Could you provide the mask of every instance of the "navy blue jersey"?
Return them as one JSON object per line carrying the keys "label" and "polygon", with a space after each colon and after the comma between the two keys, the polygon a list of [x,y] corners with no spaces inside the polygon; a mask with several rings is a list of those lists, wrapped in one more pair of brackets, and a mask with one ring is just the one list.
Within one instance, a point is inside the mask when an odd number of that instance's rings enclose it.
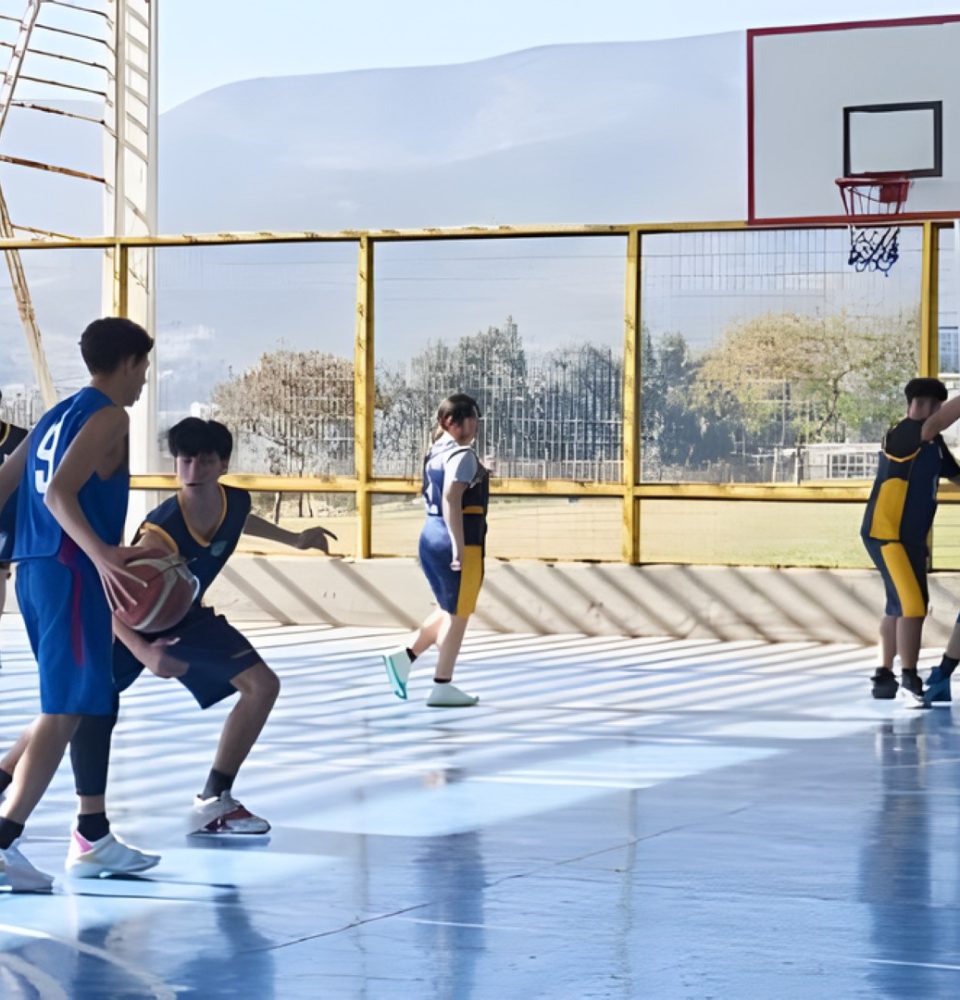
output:
{"label": "navy blue jersey", "polygon": [[[0,561],[9,560],[13,547],[13,538],[17,500],[15,491],[0,511]],[[0,465],[13,453],[29,432],[24,429],[12,424],[0,421]]]}
{"label": "navy blue jersey", "polygon": [[939,478],[953,478],[960,475],[960,468],[939,434],[929,442],[923,442],[921,435],[923,421],[907,418],[888,431],[882,444],[877,473],[864,516],[861,531],[863,537],[887,541],[899,541],[909,545],[924,546],[936,511]]}
{"label": "navy blue jersey", "polygon": [[448,435],[444,435],[433,445],[424,462],[422,490],[429,520],[433,518],[443,519],[442,501],[444,482],[454,466],[451,460],[468,454],[474,461],[461,463],[456,474],[472,474],[472,478],[467,482],[462,498],[464,541],[465,546],[483,546],[486,534],[486,520],[489,498],[489,474],[471,447],[459,445]]}
{"label": "navy blue jersey", "polygon": [[486,516],[489,488],[488,483],[489,475],[470,446],[459,445],[447,434],[434,443],[424,461],[422,485],[422,492],[428,515],[442,517],[442,501],[444,482],[450,470],[449,464],[451,460],[468,454],[474,461],[462,464],[471,478],[462,480],[467,484],[462,499],[464,513],[480,513]]}
{"label": "navy blue jersey", "polygon": [[[56,469],[70,445],[93,414],[114,403],[97,388],[87,387],[57,404],[42,417],[35,427],[18,493],[16,516],[17,529],[13,556],[15,560],[55,556],[60,551],[64,533],[59,523],[45,505],[44,497]],[[94,473],[77,493],[80,507],[96,534],[106,543],[117,546],[121,542],[129,494],[129,474],[126,459],[107,480]]]}
{"label": "navy blue jersey", "polygon": [[251,508],[250,494],[246,490],[220,485],[222,513],[218,524],[211,538],[204,538],[191,527],[185,517],[177,494],[165,501],[147,515],[139,531],[138,536],[148,529],[155,531],[164,537],[171,548],[187,561],[190,569],[200,581],[199,601],[236,548]]}
{"label": "navy blue jersey", "polygon": [[10,455],[11,455],[27,435],[28,431],[18,426],[6,422],[0,421],[0,465]]}

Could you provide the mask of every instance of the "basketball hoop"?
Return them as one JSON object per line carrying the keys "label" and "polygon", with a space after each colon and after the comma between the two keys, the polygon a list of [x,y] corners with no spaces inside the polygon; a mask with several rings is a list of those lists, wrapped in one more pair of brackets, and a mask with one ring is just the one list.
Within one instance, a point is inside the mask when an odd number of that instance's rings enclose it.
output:
{"label": "basketball hoop", "polygon": [[[848,217],[898,216],[902,213],[912,181],[904,177],[862,177],[858,178],[839,178],[836,181]],[[857,272],[878,271],[886,276],[899,257],[899,226],[865,225],[850,224],[851,243],[848,262]]]}

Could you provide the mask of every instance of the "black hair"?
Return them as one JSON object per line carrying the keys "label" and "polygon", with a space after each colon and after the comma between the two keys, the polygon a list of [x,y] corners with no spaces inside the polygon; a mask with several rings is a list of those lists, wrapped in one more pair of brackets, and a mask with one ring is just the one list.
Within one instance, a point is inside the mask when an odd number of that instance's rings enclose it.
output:
{"label": "black hair", "polygon": [[132,358],[137,362],[141,361],[154,346],[153,338],[138,324],[128,319],[119,317],[105,317],[91,322],[84,331],[80,340],[81,354],[88,370],[92,374],[111,375],[127,358]]}
{"label": "black hair", "polygon": [[174,458],[181,455],[188,458],[203,454],[215,454],[224,461],[228,461],[232,453],[233,443],[232,434],[224,424],[214,420],[205,420],[195,417],[189,417],[180,421],[169,429],[167,437],[169,451]]}
{"label": "black hair", "polygon": [[928,377],[913,378],[906,384],[904,391],[908,404],[918,398],[933,398],[941,402],[946,401],[948,394],[945,384],[939,379]]}
{"label": "black hair", "polygon": [[437,411],[437,423],[442,433],[444,423],[449,420],[460,425],[465,419],[475,416],[479,418],[481,414],[479,406],[474,398],[464,393],[455,393],[443,400],[440,404]]}

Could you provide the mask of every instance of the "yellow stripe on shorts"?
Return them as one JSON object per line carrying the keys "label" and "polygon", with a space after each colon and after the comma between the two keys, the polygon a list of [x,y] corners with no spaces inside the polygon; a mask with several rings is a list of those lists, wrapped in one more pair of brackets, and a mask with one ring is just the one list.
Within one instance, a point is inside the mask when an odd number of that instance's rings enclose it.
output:
{"label": "yellow stripe on shorts", "polygon": [[481,546],[475,545],[465,545],[461,563],[460,584],[455,615],[462,617],[467,617],[475,611],[478,597],[483,578],[483,550]]}
{"label": "yellow stripe on shorts", "polygon": [[885,565],[889,573],[900,602],[903,617],[925,617],[927,610],[919,584],[906,552],[902,544],[891,542],[882,546],[881,551]]}
{"label": "yellow stripe on shorts", "polygon": [[870,529],[870,536],[879,539],[899,538],[908,485],[906,480],[898,478],[891,478],[882,483],[877,494]]}

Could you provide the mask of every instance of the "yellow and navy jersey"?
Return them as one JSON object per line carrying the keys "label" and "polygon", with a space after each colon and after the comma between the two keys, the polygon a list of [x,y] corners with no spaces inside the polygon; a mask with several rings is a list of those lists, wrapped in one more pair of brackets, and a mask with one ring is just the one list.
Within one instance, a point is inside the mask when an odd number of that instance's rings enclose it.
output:
{"label": "yellow and navy jersey", "polygon": [[422,487],[422,492],[428,516],[443,517],[442,497],[445,479],[448,474],[448,464],[451,460],[466,455],[474,460],[464,465],[469,480],[463,479],[466,485],[462,498],[462,510],[464,517],[464,544],[469,545],[482,545],[486,534],[486,518],[489,501],[489,473],[471,447],[459,445],[448,435],[443,435],[431,448],[424,461]]}
{"label": "yellow and navy jersey", "polygon": [[938,479],[960,477],[960,468],[939,434],[932,441],[924,442],[921,436],[923,421],[906,418],[886,433],[881,448],[877,474],[864,516],[861,531],[862,537],[888,541],[899,541],[908,545],[924,546],[933,521],[937,503]]}
{"label": "yellow and navy jersey", "polygon": [[15,451],[18,446],[28,434],[28,431],[16,425],[0,421],[0,464]]}
{"label": "yellow and navy jersey", "polygon": [[[16,490],[0,511],[0,561],[8,561],[12,553],[17,499]],[[0,464],[15,451],[17,447],[28,434],[27,430],[20,427],[0,420]]]}
{"label": "yellow and navy jersey", "polygon": [[181,506],[179,493],[169,498],[147,515],[137,534],[138,539],[147,530],[157,533],[164,538],[169,546],[186,560],[190,569],[201,583],[197,604],[236,548],[251,508],[250,494],[246,490],[221,485],[221,514],[218,524],[209,539],[204,537],[190,525]]}

